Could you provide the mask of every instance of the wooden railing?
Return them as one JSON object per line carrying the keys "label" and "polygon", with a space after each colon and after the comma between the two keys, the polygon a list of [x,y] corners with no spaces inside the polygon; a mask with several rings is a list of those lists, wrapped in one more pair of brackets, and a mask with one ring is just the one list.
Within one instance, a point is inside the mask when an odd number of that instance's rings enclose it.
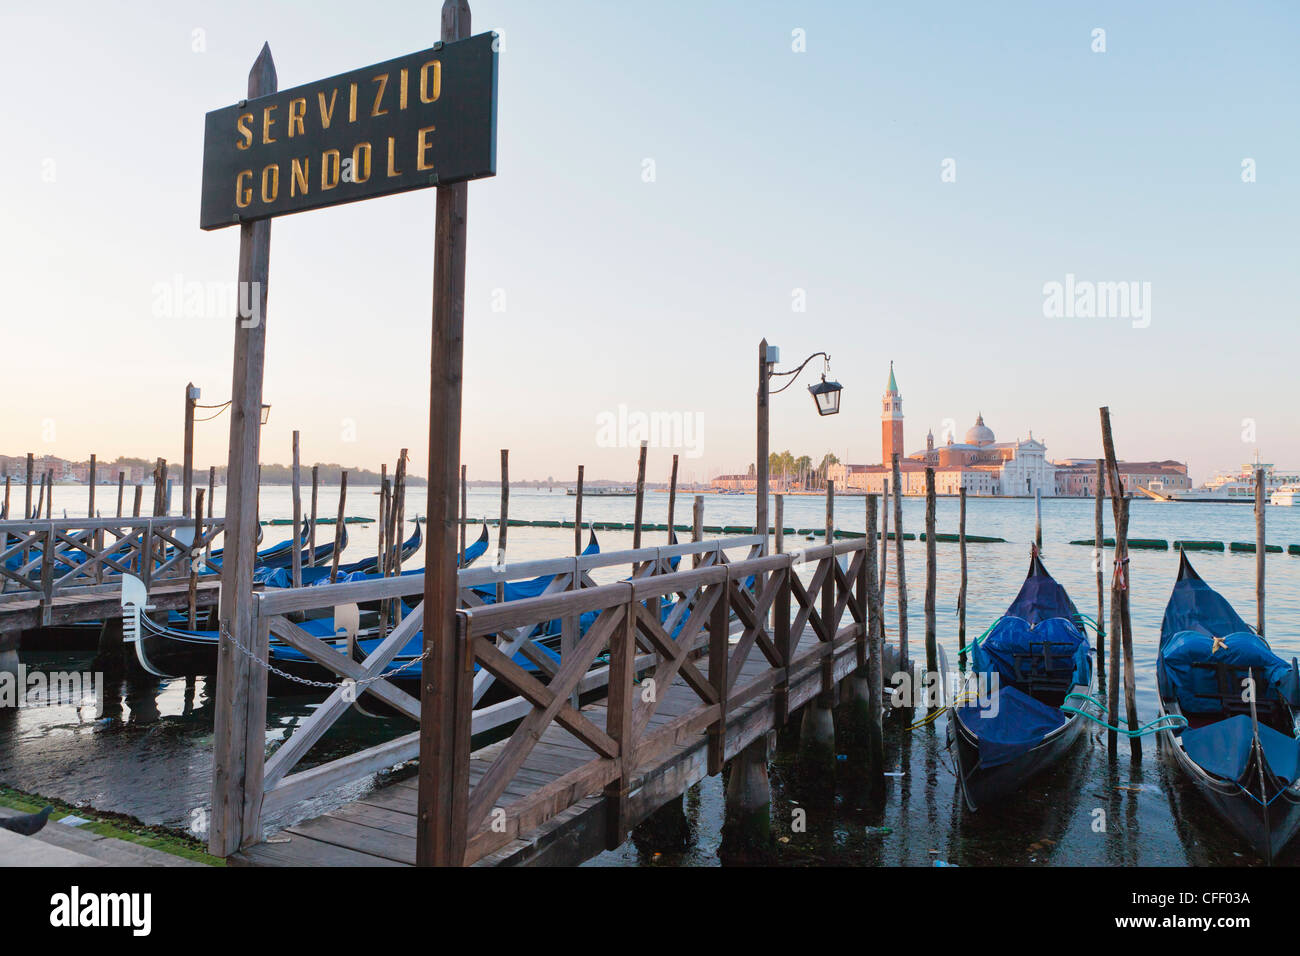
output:
{"label": "wooden railing", "polygon": [[115,591],[121,584],[114,579],[128,573],[141,578],[147,586],[168,581],[181,581],[191,577],[193,557],[204,555],[223,532],[224,518],[155,517],[151,518],[93,518],[23,521],[0,521],[0,602],[39,599],[47,606],[60,596]]}
{"label": "wooden railing", "polygon": [[[519,680],[519,668],[502,670],[498,658],[509,661],[520,652],[536,663],[548,685],[561,681],[571,709],[579,696],[601,691],[607,684],[610,667],[592,667],[591,633],[608,638],[603,617],[580,637],[579,620],[589,603],[632,588],[646,589],[648,604],[642,611],[658,620],[658,601],[671,595],[675,605],[659,629],[671,633],[685,619],[682,633],[698,636],[703,579],[688,577],[748,565],[765,544],[760,536],[741,536],[677,545],[465,569],[458,573],[459,599],[466,615],[499,613],[492,639],[493,662],[469,679],[464,715],[466,732],[473,736],[528,718],[536,708],[537,679]],[[337,645],[308,634],[289,617],[298,613],[423,595],[424,575],[416,574],[371,581],[257,592],[254,596],[253,652],[265,661],[272,634],[339,678],[324,701],[267,759],[254,747],[246,754],[244,844],[262,839],[262,820],[290,814],[295,805],[417,756],[419,743],[417,731],[295,773],[296,766],[355,701],[359,686],[393,709],[419,723],[421,702],[381,675],[424,624],[422,604],[403,617],[361,663],[338,651]],[[538,597],[485,606],[475,589],[546,576],[552,578]],[[526,639],[538,622],[561,621],[559,664]],[[631,663],[637,668],[670,666],[677,649],[661,644],[649,647]],[[493,681],[502,681],[508,689],[504,698],[485,705],[480,703]],[[254,702],[251,724],[265,726],[265,694]],[[515,613],[540,614],[555,604],[561,613],[514,623]],[[690,572],[671,571],[675,560],[695,565]],[[727,551],[743,551],[741,564],[731,564]],[[626,581],[602,584],[596,578],[607,576]]]}
{"label": "wooden railing", "polygon": [[[542,824],[590,794],[602,791],[609,802],[607,846],[618,846],[631,826],[628,805],[634,769],[653,764],[694,735],[707,731],[708,772],[721,772],[729,715],[766,694],[774,697],[777,726],[786,719],[791,677],[812,667],[820,672],[820,692],[833,692],[835,652],[849,642],[856,644],[858,665],[867,662],[867,543],[848,541],[805,550],[661,575],[556,595],[461,611],[457,639],[466,660],[490,672],[528,702],[528,711],[484,772],[471,779],[468,746],[456,744],[434,773],[449,775],[465,799],[452,801],[453,819],[446,821],[450,864],[469,864]],[[498,635],[508,630],[528,630],[543,621],[594,612],[598,614],[567,661],[545,683],[519,666],[498,645]],[[526,796],[499,806],[507,787],[552,721],[560,724],[592,752],[590,760]],[[571,695],[601,651],[608,651],[610,675],[604,726],[572,705]],[[665,690],[679,675],[697,699],[691,710],[649,729]],[[655,600],[686,593],[698,594],[682,628],[675,636],[652,610]],[[741,683],[741,669],[757,645],[768,667]],[[474,731],[471,715],[457,708],[457,741],[465,741]],[[658,689],[647,698],[635,684],[639,673]],[[693,652],[702,645],[707,647],[707,673],[701,670]],[[740,639],[730,644],[732,612],[740,624]],[[808,627],[816,640],[805,650],[798,641]],[[458,697],[470,691],[467,669]],[[656,663],[645,667],[642,652],[656,657]],[[848,609],[852,622],[842,628],[839,623]],[[799,575],[812,570],[807,585]]]}

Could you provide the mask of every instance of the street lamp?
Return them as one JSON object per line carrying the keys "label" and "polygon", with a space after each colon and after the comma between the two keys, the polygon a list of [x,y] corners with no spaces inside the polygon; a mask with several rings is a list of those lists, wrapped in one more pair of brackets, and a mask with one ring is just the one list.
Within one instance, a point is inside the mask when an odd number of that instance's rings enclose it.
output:
{"label": "street lamp", "polygon": [[[836,381],[827,381],[830,357],[826,352],[814,352],[794,370],[779,372],[773,367],[780,361],[779,348],[769,345],[764,338],[759,345],[759,375],[756,478],[757,503],[756,516],[756,532],[766,538],[768,530],[767,509],[768,502],[769,398],[771,394],[777,394],[793,385],[802,371],[814,358],[821,357],[824,361],[822,381],[808,387],[820,417],[839,413],[842,386]],[[769,391],[769,381],[777,376],[790,379],[777,390]]]}

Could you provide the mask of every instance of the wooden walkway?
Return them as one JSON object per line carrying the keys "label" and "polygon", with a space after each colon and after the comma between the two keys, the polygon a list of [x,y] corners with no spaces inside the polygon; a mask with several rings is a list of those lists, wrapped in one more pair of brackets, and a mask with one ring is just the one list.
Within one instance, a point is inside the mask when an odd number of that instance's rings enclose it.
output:
{"label": "wooden walkway", "polygon": [[[418,781],[414,778],[384,787],[326,814],[291,826],[229,858],[232,864],[256,866],[404,866],[415,865]],[[480,859],[475,865],[575,865],[605,850],[608,802],[598,787],[588,793],[556,792],[556,803],[566,808],[533,830]],[[678,796],[708,774],[707,729],[685,726],[675,747],[651,763],[638,766],[633,774],[626,809],[627,824],[632,827],[669,800]],[[778,725],[772,671],[758,647],[753,646],[742,665],[732,694],[752,699],[727,714],[724,753],[727,760]],[[555,722],[549,724],[505,789],[500,805],[530,798],[592,760],[592,749]],[[678,676],[668,687],[647,728],[653,732],[691,715],[700,706],[699,696]],[[823,663],[812,654],[789,676],[789,710],[805,704],[823,689]],[[831,653],[833,680],[840,681],[859,665],[852,633],[836,639]],[[470,763],[470,782],[476,785],[508,743],[502,741],[473,752]],[[602,700],[583,707],[582,714],[603,731],[607,728],[607,703]],[[820,643],[809,626],[793,644],[796,655]],[[708,655],[694,661],[707,677]]]}
{"label": "wooden walkway", "polygon": [[[0,633],[23,631],[46,626],[59,626],[85,621],[94,621],[122,617],[121,582],[56,595],[50,600],[25,598],[0,602]],[[149,591],[149,604],[158,611],[178,610],[188,608],[189,582],[153,584]],[[196,585],[196,608],[206,608],[216,604],[219,596],[220,581],[205,578]]]}

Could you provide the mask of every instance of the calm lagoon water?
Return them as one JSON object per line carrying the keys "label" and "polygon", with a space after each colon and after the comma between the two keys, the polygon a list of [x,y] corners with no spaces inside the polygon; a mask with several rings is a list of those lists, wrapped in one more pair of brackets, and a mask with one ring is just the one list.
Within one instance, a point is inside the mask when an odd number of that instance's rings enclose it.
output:
{"label": "calm lagoon water", "polygon": [[[1053,771],[1032,781],[1015,800],[973,815],[963,810],[957,797],[941,719],[912,733],[891,725],[887,733],[888,758],[894,772],[884,805],[872,805],[841,789],[832,807],[808,808],[808,832],[792,833],[789,823],[797,804],[785,784],[786,756],[778,753],[773,763],[774,829],[786,842],[777,843],[777,862],[910,865],[953,864],[1178,865],[1245,865],[1259,862],[1209,814],[1148,737],[1141,765],[1109,760],[1103,734],[1093,734]],[[203,833],[211,768],[213,681],[129,682],[107,689],[103,717],[66,703],[0,714],[0,783],[156,823]],[[968,533],[1006,537],[1007,543],[969,545],[968,634],[977,635],[1005,609],[1026,573],[1035,509],[1029,499],[968,500]],[[1177,552],[1134,551],[1130,576],[1140,717],[1155,717],[1154,666],[1159,624],[1178,565]],[[1096,593],[1091,550],[1067,542],[1092,536],[1092,501],[1049,498],[1043,502],[1044,561],[1084,613],[1096,614]],[[1254,516],[1249,506],[1201,503],[1167,504],[1135,499],[1131,506],[1130,537],[1254,541]],[[686,797],[693,837],[687,850],[630,843],[591,862],[614,865],[716,865],[723,806],[721,780],[710,777]],[[1300,654],[1300,556],[1268,555],[1267,639],[1284,659]],[[1201,575],[1229,599],[1247,621],[1254,621],[1254,555],[1197,553],[1191,556]],[[408,724],[347,715],[311,755],[318,762],[408,730]],[[958,561],[956,544],[938,543],[938,635],[955,662]],[[560,488],[510,490],[510,516],[523,519],[572,519],[574,499]],[[572,530],[511,527],[507,541],[510,561],[572,553]],[[905,548],[913,648],[921,647],[925,545],[909,541]],[[281,696],[270,701],[268,743],[273,745],[312,712],[318,698]],[[705,496],[706,525],[752,525],[753,496]],[[824,524],[824,498],[790,496],[785,505],[787,527],[816,527]],[[1300,543],[1300,509],[1268,508],[1269,543]],[[584,520],[632,521],[632,498],[584,498]],[[90,653],[24,650],[29,668],[85,669]],[[837,528],[865,528],[865,498],[840,496],[835,503]],[[484,488],[469,491],[470,517],[497,517],[500,490]],[[293,514],[287,486],[263,490],[263,519]],[[57,486],[54,512],[85,513],[86,488]],[[349,560],[374,551],[374,524],[349,526]],[[375,488],[349,488],[348,515],[376,515]],[[958,501],[939,499],[937,530],[956,532]],[[923,500],[904,499],[904,531],[923,530]],[[666,522],[667,494],[649,493],[644,521]],[[366,789],[360,785],[304,808],[300,815],[311,816]],[[630,532],[600,532],[604,550],[630,548]],[[894,634],[894,562],[890,552],[887,633]],[[407,515],[424,512],[425,489],[413,487],[408,494]],[[321,490],[320,514],[335,514],[337,489]],[[676,523],[690,524],[691,495],[678,499]],[[267,527],[264,546],[290,536],[285,527]],[[115,489],[99,489],[99,505],[115,505]],[[1300,847],[1293,845],[1282,863],[1300,864]],[[645,544],[653,544],[664,532],[648,532]],[[328,540],[333,528],[321,528],[317,541]]]}

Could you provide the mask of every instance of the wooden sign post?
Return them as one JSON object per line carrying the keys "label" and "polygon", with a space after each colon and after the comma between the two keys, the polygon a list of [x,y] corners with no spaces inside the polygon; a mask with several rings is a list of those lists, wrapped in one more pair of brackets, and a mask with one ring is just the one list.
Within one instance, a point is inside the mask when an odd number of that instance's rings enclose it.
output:
{"label": "wooden sign post", "polygon": [[265,728],[268,631],[263,626],[254,631],[252,581],[257,533],[257,498],[271,217],[415,189],[437,187],[425,612],[426,661],[422,689],[419,862],[459,863],[465,849],[466,807],[453,805],[453,794],[464,796],[468,757],[468,697],[463,735],[454,735],[458,681],[469,672],[456,664],[465,649],[456,642],[456,477],[459,467],[467,180],[495,175],[496,141],[497,38],[492,34],[469,38],[469,6],[462,0],[446,0],[442,12],[442,40],[430,49],[280,92],[269,46],[264,46],[250,72],[247,98],[206,116],[200,228],[240,227],[239,312],[236,322],[222,578],[210,852],[223,857],[260,839]]}

